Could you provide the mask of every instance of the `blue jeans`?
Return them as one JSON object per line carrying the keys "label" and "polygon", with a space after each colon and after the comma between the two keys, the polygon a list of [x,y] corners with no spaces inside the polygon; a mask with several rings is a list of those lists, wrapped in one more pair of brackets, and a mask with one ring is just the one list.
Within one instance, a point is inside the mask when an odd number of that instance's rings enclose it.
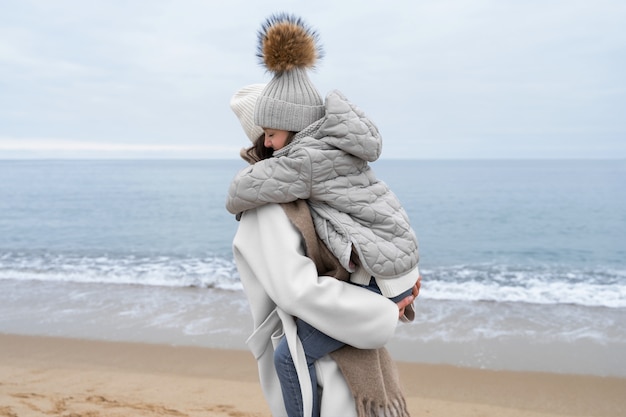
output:
{"label": "blue jeans", "polygon": [[[312,417],[318,417],[320,413],[319,393],[315,368],[315,361],[332,352],[344,346],[346,344],[323,333],[302,320],[296,319],[298,337],[301,341],[304,350],[313,389],[313,410]],[[297,374],[286,339],[282,338],[274,353],[274,363],[280,383],[285,406],[289,417],[303,417],[303,407],[301,390]],[[373,277],[369,284],[362,287],[381,294],[381,292]],[[412,288],[390,299],[396,303],[412,293]]]}

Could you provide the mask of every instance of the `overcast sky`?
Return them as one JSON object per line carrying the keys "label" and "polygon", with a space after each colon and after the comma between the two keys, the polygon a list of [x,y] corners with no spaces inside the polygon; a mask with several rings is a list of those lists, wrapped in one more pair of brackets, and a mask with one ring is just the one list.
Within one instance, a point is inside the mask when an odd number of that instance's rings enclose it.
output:
{"label": "overcast sky", "polygon": [[25,157],[192,157],[237,158],[239,149],[249,143],[228,104],[233,93],[242,86],[271,79],[256,59],[257,30],[268,15],[282,11],[299,15],[318,32],[326,54],[311,77],[321,94],[337,88],[371,117],[383,134],[383,158],[626,158],[626,1],[520,0],[293,1],[85,0],[1,0],[0,5],[0,158]]}

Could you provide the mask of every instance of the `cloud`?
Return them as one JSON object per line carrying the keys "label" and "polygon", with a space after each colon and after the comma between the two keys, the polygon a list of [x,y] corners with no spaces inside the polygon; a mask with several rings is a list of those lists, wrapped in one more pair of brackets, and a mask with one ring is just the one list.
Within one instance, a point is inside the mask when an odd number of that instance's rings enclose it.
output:
{"label": "cloud", "polygon": [[14,158],[27,158],[34,155],[38,157],[55,158],[117,158],[121,157],[132,158],[227,158],[238,153],[240,148],[235,146],[170,144],[156,143],[132,143],[98,142],[51,138],[12,138],[0,137],[0,152]]}
{"label": "cloud", "polygon": [[[485,0],[400,1],[385,5],[378,2],[340,2],[325,0],[316,3],[276,0],[268,2],[140,1],[83,2],[76,0],[4,2],[0,26],[0,137],[42,138],[41,152],[45,141],[68,137],[83,143],[181,146],[220,149],[226,144],[238,150],[247,141],[227,104],[233,92],[243,85],[270,79],[256,59],[256,32],[262,20],[271,13],[283,10],[301,15],[319,31],[327,55],[311,77],[322,94],[337,87],[371,116],[385,137],[385,157],[494,156],[520,155],[515,145],[521,136],[538,137],[524,155],[572,155],[567,137],[603,137],[604,155],[626,157],[623,145],[613,145],[626,135],[626,121],[619,110],[626,107],[626,32],[621,28],[626,16],[626,4],[620,1],[572,1],[524,2]],[[577,156],[597,155],[596,141],[577,139]]]}
{"label": "cloud", "polygon": [[234,147],[214,146],[204,145],[180,145],[153,143],[141,144],[125,143],[103,142],[89,142],[74,140],[68,140],[48,138],[16,139],[8,138],[0,138],[0,150],[15,151],[79,151],[102,152],[117,152],[121,151],[130,152],[160,152],[164,151],[173,152],[192,152],[197,151],[202,152],[222,150],[231,150],[235,149]]}

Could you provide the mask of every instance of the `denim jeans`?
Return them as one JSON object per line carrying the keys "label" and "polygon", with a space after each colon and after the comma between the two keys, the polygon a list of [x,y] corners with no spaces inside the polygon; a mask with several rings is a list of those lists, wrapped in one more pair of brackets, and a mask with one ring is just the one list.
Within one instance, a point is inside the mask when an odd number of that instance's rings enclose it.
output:
{"label": "denim jeans", "polygon": [[[313,410],[312,417],[320,417],[320,403],[315,366],[315,361],[332,352],[344,346],[343,342],[337,340],[323,333],[301,319],[296,319],[298,337],[301,341],[305,354],[313,391]],[[296,370],[285,338],[282,338],[274,353],[274,363],[280,383],[285,406],[289,417],[303,417],[303,407],[301,390]],[[369,284],[362,287],[381,294],[380,290],[373,277]],[[390,300],[397,302],[411,294],[412,288]]]}

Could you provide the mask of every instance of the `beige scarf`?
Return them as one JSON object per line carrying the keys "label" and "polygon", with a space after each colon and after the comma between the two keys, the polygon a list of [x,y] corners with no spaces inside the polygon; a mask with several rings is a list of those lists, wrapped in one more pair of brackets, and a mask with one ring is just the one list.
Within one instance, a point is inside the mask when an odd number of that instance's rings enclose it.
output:
{"label": "beige scarf", "polygon": [[[385,348],[373,349],[358,349],[347,345],[330,354],[341,370],[349,386],[356,403],[358,417],[410,417],[403,394],[396,365]],[[304,239],[307,256],[313,260],[317,268],[319,275],[332,276],[345,281],[349,280],[349,274],[342,266],[316,234],[308,205],[304,200],[298,200],[292,203],[281,204],[289,219],[300,232]]]}

